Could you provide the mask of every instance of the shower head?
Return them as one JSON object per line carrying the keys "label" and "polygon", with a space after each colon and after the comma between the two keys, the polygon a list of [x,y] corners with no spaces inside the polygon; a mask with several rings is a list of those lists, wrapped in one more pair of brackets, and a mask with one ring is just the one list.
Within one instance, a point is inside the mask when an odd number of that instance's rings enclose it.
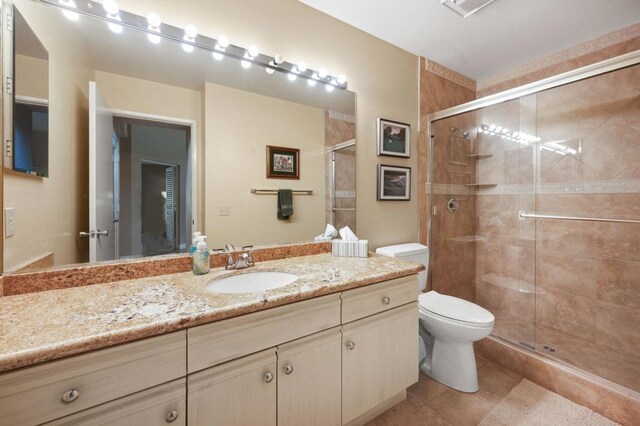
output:
{"label": "shower head", "polygon": [[456,127],[452,127],[451,130],[452,133],[456,133],[457,132],[461,134],[463,138],[467,138],[469,134],[469,132],[468,131],[464,131],[461,129]]}

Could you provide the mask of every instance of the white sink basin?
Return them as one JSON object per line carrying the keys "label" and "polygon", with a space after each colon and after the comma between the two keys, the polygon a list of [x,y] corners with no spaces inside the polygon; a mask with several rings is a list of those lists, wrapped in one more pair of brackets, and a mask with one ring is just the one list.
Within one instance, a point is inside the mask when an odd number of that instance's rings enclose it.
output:
{"label": "white sink basin", "polygon": [[295,282],[299,277],[292,274],[280,272],[251,272],[243,274],[236,275],[225,278],[213,280],[207,283],[205,287],[207,291],[222,293],[245,293],[260,292],[286,286]]}

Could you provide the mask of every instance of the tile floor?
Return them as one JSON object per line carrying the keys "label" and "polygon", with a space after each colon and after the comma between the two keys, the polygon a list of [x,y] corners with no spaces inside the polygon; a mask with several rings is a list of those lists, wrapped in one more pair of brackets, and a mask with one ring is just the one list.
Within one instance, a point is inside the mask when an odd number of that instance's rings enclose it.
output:
{"label": "tile floor", "polygon": [[398,404],[367,424],[367,426],[407,425],[456,426],[476,425],[524,378],[519,375],[481,357],[477,356],[478,377],[481,390],[474,394],[461,393],[437,382],[422,373],[418,382],[408,389],[406,400]]}

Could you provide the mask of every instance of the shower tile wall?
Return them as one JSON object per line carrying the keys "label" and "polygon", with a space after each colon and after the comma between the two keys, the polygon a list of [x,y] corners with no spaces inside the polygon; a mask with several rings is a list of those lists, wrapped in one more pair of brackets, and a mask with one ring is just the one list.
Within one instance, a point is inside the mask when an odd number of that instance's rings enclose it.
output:
{"label": "shower tile wall", "polygon": [[486,239],[478,243],[476,274],[476,301],[494,312],[497,319],[495,334],[513,341],[535,345],[540,351],[545,346],[554,346],[558,358],[640,392],[640,363],[637,356],[640,344],[640,225],[556,220],[518,221],[518,211],[523,210],[543,214],[611,218],[640,218],[640,66],[636,66],[478,111],[477,125],[494,124],[535,135],[542,139],[540,144],[525,146],[481,133],[478,139],[478,150],[495,155],[478,163],[478,180],[498,185],[479,190],[477,197],[478,233]]}

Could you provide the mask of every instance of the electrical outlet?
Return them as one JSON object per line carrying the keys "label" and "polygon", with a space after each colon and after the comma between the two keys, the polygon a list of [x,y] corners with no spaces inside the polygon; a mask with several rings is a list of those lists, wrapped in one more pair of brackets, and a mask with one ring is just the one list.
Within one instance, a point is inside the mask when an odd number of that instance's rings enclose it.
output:
{"label": "electrical outlet", "polygon": [[10,237],[15,235],[15,208],[5,208],[5,235],[6,237]]}
{"label": "electrical outlet", "polygon": [[230,214],[230,206],[219,206],[218,209],[218,216],[229,216]]}

